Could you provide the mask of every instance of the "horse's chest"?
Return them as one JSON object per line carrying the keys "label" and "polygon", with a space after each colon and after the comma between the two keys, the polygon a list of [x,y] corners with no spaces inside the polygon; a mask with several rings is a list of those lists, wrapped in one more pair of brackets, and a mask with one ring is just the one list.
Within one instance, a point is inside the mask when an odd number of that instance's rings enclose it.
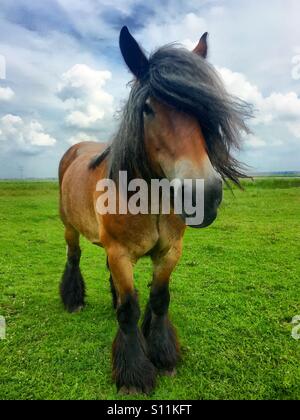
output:
{"label": "horse's chest", "polygon": [[124,249],[127,249],[130,254],[136,259],[146,255],[151,255],[154,251],[156,252],[163,249],[167,249],[172,247],[174,243],[181,239],[184,233],[185,226],[178,216],[170,215],[128,215],[106,215],[101,217],[100,239],[105,248],[112,246],[113,243],[116,243]]}
{"label": "horse's chest", "polygon": [[110,244],[107,242],[117,242],[118,245],[126,249],[137,258],[147,254],[156,244],[159,239],[157,216],[147,215],[132,215],[128,214],[126,215],[105,215],[100,218],[100,223],[101,227],[100,232],[100,237],[101,241],[105,247]]}

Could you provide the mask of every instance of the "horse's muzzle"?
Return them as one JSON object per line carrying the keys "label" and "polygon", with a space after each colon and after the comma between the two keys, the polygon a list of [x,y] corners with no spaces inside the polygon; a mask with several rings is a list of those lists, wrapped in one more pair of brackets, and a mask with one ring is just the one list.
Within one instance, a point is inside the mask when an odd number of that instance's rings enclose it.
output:
{"label": "horse's muzzle", "polygon": [[212,182],[207,182],[204,186],[204,191],[201,192],[197,191],[195,187],[191,190],[187,191],[185,188],[184,194],[185,200],[192,202],[192,206],[195,210],[193,213],[189,212],[187,214],[185,207],[181,215],[180,215],[185,222],[187,226],[194,228],[204,228],[210,226],[215,220],[217,216],[218,209],[222,201],[223,195],[223,184],[221,179],[217,178]]}

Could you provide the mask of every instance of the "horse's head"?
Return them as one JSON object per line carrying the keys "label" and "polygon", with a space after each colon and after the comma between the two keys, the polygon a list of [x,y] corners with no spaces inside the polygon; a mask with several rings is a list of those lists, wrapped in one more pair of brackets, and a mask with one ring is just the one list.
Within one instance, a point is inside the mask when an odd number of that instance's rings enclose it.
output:
{"label": "horse's head", "polygon": [[[217,215],[217,210],[222,200],[222,180],[220,176],[214,168],[209,158],[204,137],[200,125],[196,118],[163,103],[150,96],[145,103],[144,116],[144,126],[145,146],[150,160],[156,173],[169,179],[179,179],[184,185],[184,180],[189,179],[195,180],[200,179],[204,179],[204,219],[202,224],[194,227],[205,227],[211,224],[215,219]],[[196,200],[196,183],[183,186],[185,198],[195,204],[199,204]],[[192,215],[182,214],[184,219]]]}
{"label": "horse's head", "polygon": [[[237,182],[240,174],[237,170],[236,161],[229,154],[230,144],[237,142],[237,126],[243,126],[243,120],[238,116],[239,109],[227,94],[211,66],[206,62],[207,50],[207,32],[203,35],[194,51],[190,52],[186,50],[172,47],[163,47],[148,59],[126,27],[121,30],[120,41],[120,48],[125,61],[131,71],[137,77],[133,89],[133,94],[141,105],[140,115],[145,149],[152,172],[161,177],[184,180],[189,179],[195,180],[200,179],[204,180],[204,219],[202,224],[194,227],[206,227],[215,220],[218,208],[222,200],[222,179],[226,176]],[[195,186],[185,187],[184,195],[195,203],[196,191]],[[182,214],[183,219],[188,215]]]}

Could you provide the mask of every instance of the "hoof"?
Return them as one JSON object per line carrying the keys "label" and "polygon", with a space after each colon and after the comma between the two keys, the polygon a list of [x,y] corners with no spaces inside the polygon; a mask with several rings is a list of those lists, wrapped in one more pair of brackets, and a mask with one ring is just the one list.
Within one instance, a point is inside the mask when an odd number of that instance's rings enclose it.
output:
{"label": "hoof", "polygon": [[84,307],[84,305],[82,305],[78,306],[78,307],[74,309],[73,313],[79,313],[83,311]]}
{"label": "hoof", "polygon": [[75,307],[71,308],[67,308],[67,309],[70,314],[74,314],[82,312],[83,308],[84,310],[84,305],[82,305]]}
{"label": "hoof", "polygon": [[131,396],[140,395],[144,395],[149,396],[154,389],[154,384],[145,387],[145,385],[143,388],[131,386],[129,387],[124,386],[119,389],[118,393],[121,395],[133,395]]}
{"label": "hoof", "polygon": [[175,368],[171,370],[160,370],[160,375],[170,377],[175,377],[177,373],[177,371]]}
{"label": "hoof", "polygon": [[[117,389],[119,394],[126,395],[139,395],[143,394],[149,396],[153,391],[155,387],[156,379],[156,374],[157,372],[151,364],[151,370],[145,371],[145,377],[139,377],[139,373],[135,373],[138,375],[130,381],[123,381],[123,384],[117,382]],[[147,382],[144,378],[147,377]]]}
{"label": "hoof", "polygon": [[134,395],[143,394],[143,392],[142,390],[135,387],[130,387],[128,388],[124,386],[119,390],[119,394],[124,395]]}

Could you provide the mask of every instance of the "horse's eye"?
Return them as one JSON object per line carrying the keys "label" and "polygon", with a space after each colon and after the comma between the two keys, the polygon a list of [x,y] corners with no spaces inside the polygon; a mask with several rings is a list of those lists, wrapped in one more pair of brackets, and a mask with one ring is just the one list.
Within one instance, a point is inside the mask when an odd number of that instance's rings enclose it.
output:
{"label": "horse's eye", "polygon": [[150,116],[154,116],[154,112],[153,110],[147,102],[146,102],[144,106],[144,107],[143,111],[145,115]]}

